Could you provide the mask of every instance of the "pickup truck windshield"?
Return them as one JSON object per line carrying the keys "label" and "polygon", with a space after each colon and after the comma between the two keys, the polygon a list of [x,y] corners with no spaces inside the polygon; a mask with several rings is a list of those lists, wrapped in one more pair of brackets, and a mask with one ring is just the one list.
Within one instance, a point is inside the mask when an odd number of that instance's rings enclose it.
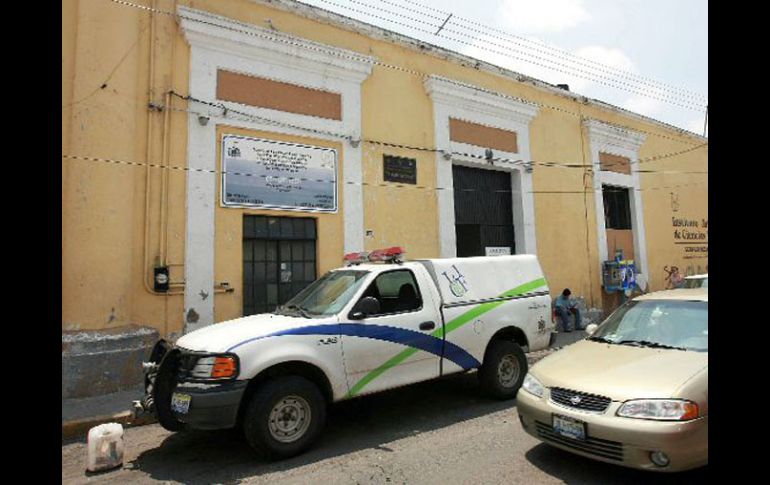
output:
{"label": "pickup truck windshield", "polygon": [[589,339],[613,344],[682,350],[708,351],[708,303],[703,301],[657,300],[630,301],[611,315]]}
{"label": "pickup truck windshield", "polygon": [[349,301],[364,281],[367,271],[353,270],[341,270],[327,273],[301,291],[284,305],[276,310],[276,314],[293,315],[298,314],[305,317],[334,315],[339,312]]}

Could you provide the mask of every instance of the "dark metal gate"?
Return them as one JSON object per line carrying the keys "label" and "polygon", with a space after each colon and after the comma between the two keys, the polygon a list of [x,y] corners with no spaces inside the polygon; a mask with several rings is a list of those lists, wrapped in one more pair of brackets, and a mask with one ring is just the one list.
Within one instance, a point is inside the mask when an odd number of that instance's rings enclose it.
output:
{"label": "dark metal gate", "polygon": [[511,254],[515,254],[511,181],[511,174],[507,172],[472,168],[454,164],[453,169],[454,200],[457,257],[482,256],[486,254],[485,247],[510,247]]}
{"label": "dark metal gate", "polygon": [[309,284],[316,279],[316,220],[311,218],[274,217],[245,215],[243,231],[243,314],[248,315],[273,311],[279,305],[283,304]]}

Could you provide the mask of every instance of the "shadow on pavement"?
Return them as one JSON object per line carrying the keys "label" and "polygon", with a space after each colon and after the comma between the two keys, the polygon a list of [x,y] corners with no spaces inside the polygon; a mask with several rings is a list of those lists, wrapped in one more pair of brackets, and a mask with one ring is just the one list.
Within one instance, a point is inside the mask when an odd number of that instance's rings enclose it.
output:
{"label": "shadow on pavement", "polygon": [[[143,453],[130,464],[130,468],[141,470],[156,480],[172,480],[187,483],[233,483],[240,479],[294,468],[364,449],[377,449],[385,453],[392,452],[387,443],[506,409],[515,408],[515,400],[497,401],[482,396],[475,373],[448,377],[341,403],[331,406],[324,432],[315,446],[303,455],[283,461],[270,463],[256,455],[237,431],[197,432],[178,433],[170,436],[157,447]],[[516,419],[512,410],[511,418]]]}
{"label": "shadow on pavement", "polygon": [[568,484],[594,484],[599,482],[603,484],[645,484],[653,482],[657,484],[675,484],[708,483],[708,466],[699,469],[678,473],[667,473],[647,472],[593,460],[541,443],[527,451],[524,457],[532,464],[547,474]]}

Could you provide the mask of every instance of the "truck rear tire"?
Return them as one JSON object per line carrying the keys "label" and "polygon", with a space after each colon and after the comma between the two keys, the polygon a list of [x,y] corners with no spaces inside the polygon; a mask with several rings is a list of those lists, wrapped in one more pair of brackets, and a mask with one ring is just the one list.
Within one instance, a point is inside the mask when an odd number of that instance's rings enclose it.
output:
{"label": "truck rear tire", "polygon": [[249,443],[256,451],[265,455],[270,459],[283,459],[302,453],[316,440],[322,430],[326,415],[326,401],[317,386],[306,378],[298,376],[285,376],[272,379],[264,383],[254,394],[248,404],[243,422],[244,435]]}
{"label": "truck rear tire", "polygon": [[526,356],[520,346],[514,342],[506,340],[494,340],[486,350],[484,361],[478,373],[482,389],[491,396],[498,399],[510,399],[515,397],[522,384],[528,369]]}

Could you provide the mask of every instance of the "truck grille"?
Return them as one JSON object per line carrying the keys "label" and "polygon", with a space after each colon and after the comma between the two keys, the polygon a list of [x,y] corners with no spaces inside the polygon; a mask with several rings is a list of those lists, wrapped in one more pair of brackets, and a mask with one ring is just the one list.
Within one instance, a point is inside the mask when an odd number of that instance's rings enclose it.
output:
{"label": "truck grille", "polygon": [[618,442],[589,437],[584,440],[578,440],[560,435],[554,432],[551,426],[540,422],[536,420],[537,434],[544,441],[564,446],[572,449],[599,457],[605,458],[617,461],[623,461],[623,444]]}
{"label": "truck grille", "polygon": [[182,381],[188,379],[192,370],[200,357],[198,354],[189,353],[185,352],[180,352],[179,359],[179,364],[177,370],[177,376],[178,380]]}
{"label": "truck grille", "polygon": [[560,388],[551,388],[550,399],[554,402],[572,408],[595,412],[604,412],[611,402],[611,398]]}

